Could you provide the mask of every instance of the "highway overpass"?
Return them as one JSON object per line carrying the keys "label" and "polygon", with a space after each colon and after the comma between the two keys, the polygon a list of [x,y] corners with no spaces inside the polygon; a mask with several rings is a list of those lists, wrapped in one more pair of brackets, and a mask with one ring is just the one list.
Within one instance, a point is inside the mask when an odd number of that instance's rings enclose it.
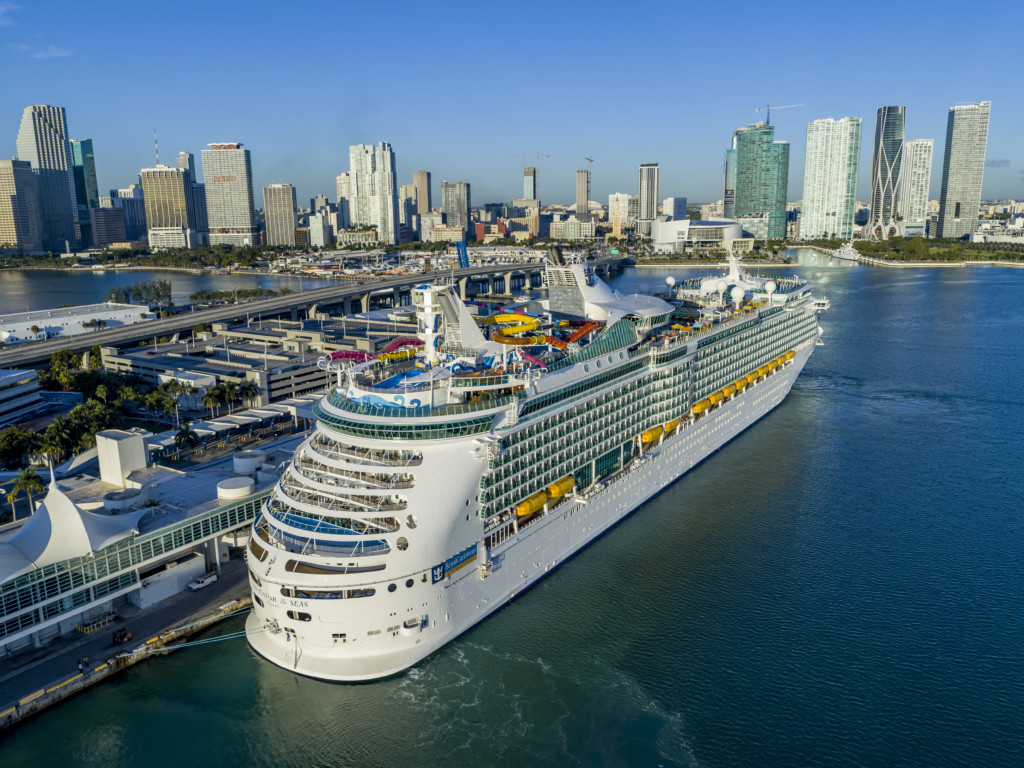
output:
{"label": "highway overpass", "polygon": [[[480,266],[431,273],[403,275],[362,282],[333,281],[325,287],[245,303],[225,305],[136,324],[43,341],[20,344],[0,351],[0,368],[33,367],[44,363],[59,349],[86,350],[94,345],[109,346],[125,346],[147,339],[189,331],[198,323],[242,323],[249,317],[271,317],[287,314],[297,319],[301,312],[315,306],[320,310],[333,307],[339,308],[342,314],[352,314],[368,310],[374,296],[388,297],[387,302],[400,303],[401,295],[413,286],[441,276],[458,280],[464,298],[477,293],[504,292],[543,284],[544,264],[531,262],[503,265]],[[601,274],[620,267],[624,259],[602,259],[590,263]],[[506,278],[512,285],[521,284],[517,289],[505,284]]]}

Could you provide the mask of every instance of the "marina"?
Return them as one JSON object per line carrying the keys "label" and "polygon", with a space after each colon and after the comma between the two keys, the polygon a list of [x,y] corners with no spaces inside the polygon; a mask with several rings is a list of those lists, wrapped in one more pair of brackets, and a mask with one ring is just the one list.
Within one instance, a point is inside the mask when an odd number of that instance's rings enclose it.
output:
{"label": "marina", "polygon": [[[402,760],[476,762],[484,750],[491,764],[611,762],[618,765],[979,764],[1013,767],[1019,746],[1024,669],[1017,661],[1024,629],[1015,604],[1022,587],[1014,498],[1021,496],[1021,447],[1005,427],[1006,414],[1024,402],[1020,381],[1024,352],[1015,331],[1024,320],[1020,307],[993,314],[977,298],[1024,290],[1020,270],[839,269],[812,255],[798,272],[827,293],[833,307],[820,318],[826,334],[787,399],[769,416],[505,608],[403,675],[369,685],[341,686],[301,677],[264,661],[239,640],[188,648],[147,662],[9,733],[0,745],[3,764],[117,765],[129,753],[153,767],[206,759],[213,748],[226,766],[389,765]],[[684,271],[626,271],[611,284],[626,294]],[[170,737],[163,728],[169,712],[188,738]],[[1010,384],[989,397],[975,397],[993,378]],[[245,621],[230,618],[213,635],[241,630]],[[47,738],[58,719],[67,739]],[[912,359],[900,352],[910,344],[922,352]],[[960,436],[956,451],[948,450],[950,433]]]}

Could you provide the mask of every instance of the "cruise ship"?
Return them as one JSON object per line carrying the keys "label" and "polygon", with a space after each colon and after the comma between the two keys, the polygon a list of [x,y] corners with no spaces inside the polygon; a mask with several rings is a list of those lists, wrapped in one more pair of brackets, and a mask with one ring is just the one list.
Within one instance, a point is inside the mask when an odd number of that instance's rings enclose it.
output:
{"label": "cruise ship", "polygon": [[782,402],[821,335],[810,285],[801,280],[751,276],[733,256],[724,273],[670,284],[666,297],[620,294],[601,281],[584,257],[555,254],[546,269],[548,293],[545,299],[503,307],[492,315],[466,306],[456,284],[442,281],[416,286],[412,297],[419,333],[392,341],[381,354],[333,353],[320,360],[338,382],[314,409],[318,425],[299,448],[255,521],[246,553],[254,605],[245,625],[250,645],[270,662],[305,676],[338,681],[362,681],[393,675],[420,661],[521,593]]}

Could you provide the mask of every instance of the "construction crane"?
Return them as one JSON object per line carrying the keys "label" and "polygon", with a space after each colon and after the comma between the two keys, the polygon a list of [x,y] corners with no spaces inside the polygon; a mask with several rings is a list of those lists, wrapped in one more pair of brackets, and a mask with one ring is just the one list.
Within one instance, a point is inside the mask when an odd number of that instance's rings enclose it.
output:
{"label": "construction crane", "polygon": [[591,194],[592,174],[592,168],[593,158],[589,156],[583,158],[588,161],[588,168],[587,185],[586,196],[587,200],[586,202],[587,210],[584,212],[589,216],[590,211],[589,206]]}
{"label": "construction crane", "polygon": [[535,158],[536,165],[535,188],[535,192],[538,200],[540,200],[539,187],[539,162],[541,158],[550,158],[550,155],[539,153],[533,154],[526,154],[510,155],[510,157],[527,158]]}
{"label": "construction crane", "polygon": [[804,104],[789,105],[772,107],[767,104],[763,107],[755,108],[755,112],[765,111],[767,114],[766,125],[770,125],[770,115],[772,110],[788,109],[807,106]]}

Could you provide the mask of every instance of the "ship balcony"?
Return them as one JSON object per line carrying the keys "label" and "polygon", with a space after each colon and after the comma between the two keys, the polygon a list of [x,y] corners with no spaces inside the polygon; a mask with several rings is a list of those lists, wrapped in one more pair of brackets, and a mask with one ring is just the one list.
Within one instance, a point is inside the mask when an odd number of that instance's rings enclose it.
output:
{"label": "ship balcony", "polygon": [[[388,490],[397,488],[404,489],[413,487],[415,483],[412,476],[404,473],[393,474],[370,474],[341,469],[300,456],[294,460],[293,465],[303,477],[320,484],[334,486],[341,488],[346,487],[356,488],[360,485],[374,489]],[[347,483],[343,480],[352,481]]]}
{"label": "ship balcony", "polygon": [[296,504],[302,509],[307,509],[315,514],[319,511],[343,512],[347,514],[366,514],[402,511],[408,509],[408,502],[404,500],[388,501],[381,497],[334,496],[323,492],[313,492],[282,481],[276,489],[287,500]]}
{"label": "ship balcony", "polygon": [[386,467],[397,466],[418,466],[422,464],[422,453],[415,451],[401,451],[381,449],[363,448],[355,446],[346,446],[336,441],[330,441],[330,445],[318,435],[309,441],[308,447],[315,453],[325,458],[340,462],[373,464]]}

